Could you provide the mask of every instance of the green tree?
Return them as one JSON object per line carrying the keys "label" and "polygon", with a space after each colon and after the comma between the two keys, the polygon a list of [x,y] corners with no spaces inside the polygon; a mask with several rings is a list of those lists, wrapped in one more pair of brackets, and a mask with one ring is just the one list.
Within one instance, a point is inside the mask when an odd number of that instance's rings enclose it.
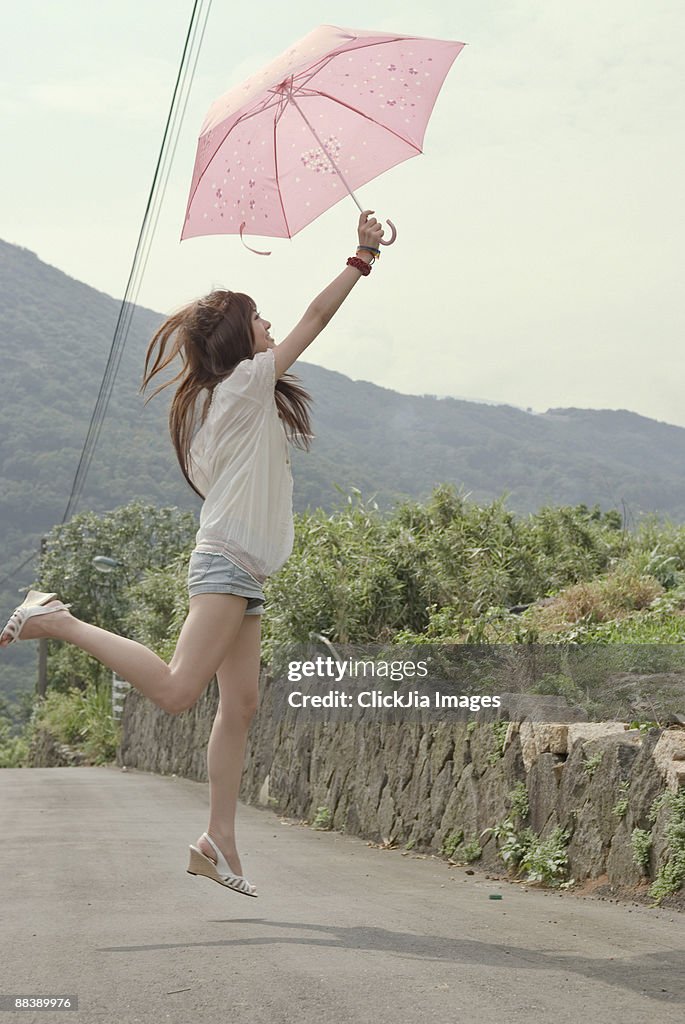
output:
{"label": "green tree", "polygon": [[[40,568],[40,588],[56,592],[63,601],[70,603],[74,615],[115,632],[124,633],[131,619],[136,584],[148,574],[164,568],[191,550],[198,525],[193,513],[134,502],[102,515],[88,512],[75,516],[69,523],[57,526],[48,534]],[[65,691],[72,686],[83,687],[88,679],[96,683],[107,679],[109,672],[92,659],[73,646],[51,642],[49,648],[48,675],[51,687]],[[104,575],[96,569],[93,560],[97,555],[115,558],[119,564],[111,573]]]}

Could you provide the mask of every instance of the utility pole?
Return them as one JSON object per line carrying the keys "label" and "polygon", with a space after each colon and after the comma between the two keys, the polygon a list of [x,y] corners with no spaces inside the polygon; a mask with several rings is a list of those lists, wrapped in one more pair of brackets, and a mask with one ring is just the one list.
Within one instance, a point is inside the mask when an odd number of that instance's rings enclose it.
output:
{"label": "utility pole", "polygon": [[[37,697],[45,697],[47,688],[47,664],[48,642],[47,638],[39,638],[38,665],[38,676],[36,690]],[[45,552],[46,546],[46,540],[44,536],[41,540],[41,560]]]}

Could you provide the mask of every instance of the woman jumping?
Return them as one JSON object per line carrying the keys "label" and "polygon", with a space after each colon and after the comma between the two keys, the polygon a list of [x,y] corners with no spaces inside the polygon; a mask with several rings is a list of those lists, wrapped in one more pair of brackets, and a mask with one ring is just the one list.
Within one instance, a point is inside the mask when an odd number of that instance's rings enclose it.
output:
{"label": "woman jumping", "polygon": [[169,665],[143,645],[77,619],[54,595],[31,591],[0,633],[0,647],[21,639],[51,638],[74,644],[104,664],[164,710],[176,715],[190,709],[216,675],[220,698],[207,749],[210,802],[209,828],[190,849],[189,873],[206,876],[240,893],[256,897],[256,889],[244,878],[235,839],[235,816],[249,725],[257,708],[264,581],[285,563],[293,546],[292,483],[287,440],[309,447],[309,395],[286,371],[322,331],[361,277],[369,273],[384,232],[368,210],[358,220],[358,251],[342,272],[312,302],[293,331],[277,346],[269,332],[271,326],[247,295],[218,290],[186,306],[164,322],[151,341],[146,358],[142,390],[179,355],[183,366],[177,376],[156,388],[150,398],[170,384],[177,384],[169,415],[171,437],[184,477],[203,500],[195,548],[191,554],[188,577],[189,611]]}

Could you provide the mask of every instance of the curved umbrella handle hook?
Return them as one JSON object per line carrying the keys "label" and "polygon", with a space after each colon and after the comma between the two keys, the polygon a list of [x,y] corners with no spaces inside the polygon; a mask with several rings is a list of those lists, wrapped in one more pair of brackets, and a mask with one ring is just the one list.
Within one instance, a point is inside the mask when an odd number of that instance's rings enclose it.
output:
{"label": "curved umbrella handle hook", "polygon": [[397,231],[392,221],[388,217],[387,222],[392,232],[390,238],[386,240],[380,238],[380,244],[388,246],[394,243],[396,239],[397,235]]}

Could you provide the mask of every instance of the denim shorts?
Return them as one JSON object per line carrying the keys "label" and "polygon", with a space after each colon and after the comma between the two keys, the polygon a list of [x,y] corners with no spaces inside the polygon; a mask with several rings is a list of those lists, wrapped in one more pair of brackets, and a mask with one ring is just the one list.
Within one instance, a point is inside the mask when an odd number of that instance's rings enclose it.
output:
{"label": "denim shorts", "polygon": [[232,594],[247,598],[246,614],[263,614],[265,599],[261,585],[251,576],[223,554],[193,551],[191,555],[188,574],[188,589],[190,597],[203,593],[223,593]]}

